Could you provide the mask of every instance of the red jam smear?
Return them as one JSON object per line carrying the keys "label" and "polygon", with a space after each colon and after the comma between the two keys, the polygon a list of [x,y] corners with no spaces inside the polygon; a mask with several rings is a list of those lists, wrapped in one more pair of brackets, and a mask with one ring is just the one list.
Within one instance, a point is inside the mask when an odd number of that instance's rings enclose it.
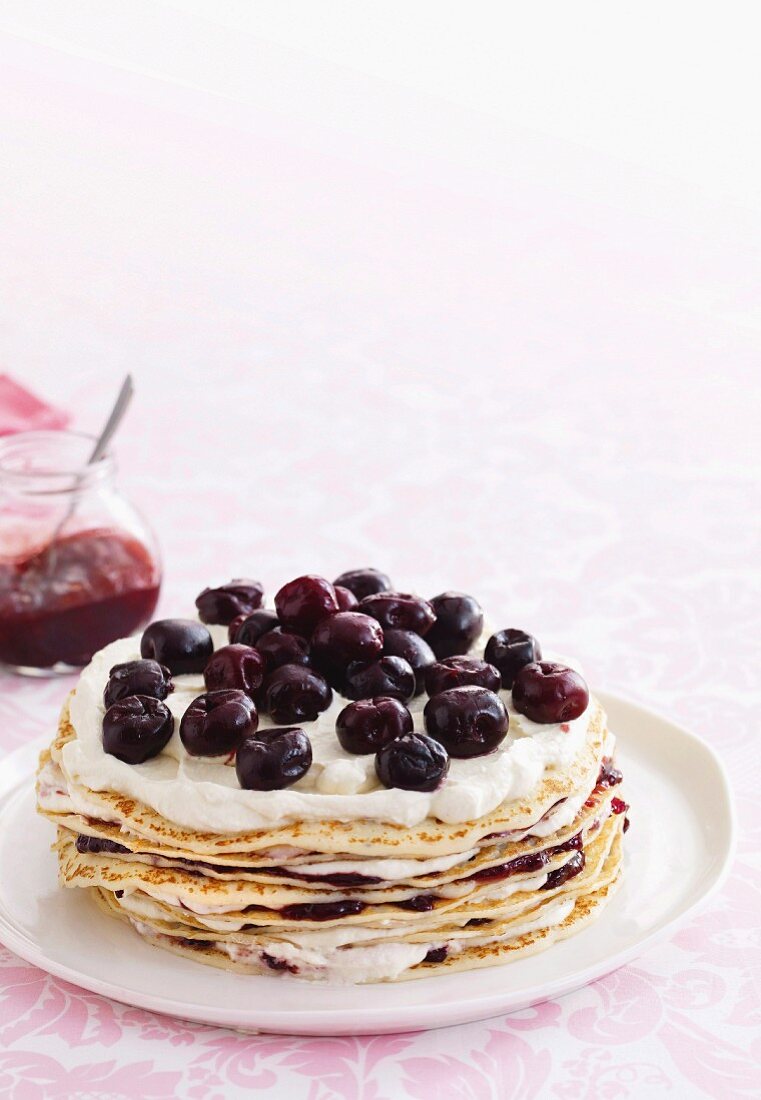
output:
{"label": "red jam smear", "polygon": [[279,911],[283,919],[297,921],[306,920],[323,921],[339,919],[346,916],[360,914],[366,907],[366,903],[356,900],[348,899],[343,901],[320,903],[304,903],[287,905]]}
{"label": "red jam smear", "polygon": [[418,912],[427,912],[432,910],[435,906],[437,895],[423,894],[394,903],[395,907],[406,910]]}
{"label": "red jam smear", "polygon": [[96,651],[115,639],[132,634],[150,619],[158,599],[160,583],[159,567],[144,544],[122,532],[98,529],[74,533],[58,540],[53,551],[37,551],[23,558],[0,563],[0,661],[11,665],[45,669],[60,663],[73,666],[85,665]]}
{"label": "red jam smear", "polygon": [[584,870],[586,859],[584,851],[582,850],[574,853],[570,860],[560,867],[548,874],[546,883],[540,888],[543,890],[550,890],[558,888],[566,882],[575,877]]}
{"label": "red jam smear", "polygon": [[577,833],[563,843],[537,852],[525,853],[504,864],[483,868],[472,875],[468,879],[479,881],[487,881],[500,880],[516,874],[540,872],[555,854],[571,851],[582,851],[582,838],[581,833]]}
{"label": "red jam smear", "polygon": [[261,957],[269,969],[278,972],[286,971],[293,974],[298,974],[299,970],[295,964],[291,963],[284,959],[279,959],[263,951]]}
{"label": "red jam smear", "polygon": [[605,757],[602,761],[600,770],[597,781],[597,788],[608,789],[623,782],[623,776],[621,771],[614,767],[611,758]]}

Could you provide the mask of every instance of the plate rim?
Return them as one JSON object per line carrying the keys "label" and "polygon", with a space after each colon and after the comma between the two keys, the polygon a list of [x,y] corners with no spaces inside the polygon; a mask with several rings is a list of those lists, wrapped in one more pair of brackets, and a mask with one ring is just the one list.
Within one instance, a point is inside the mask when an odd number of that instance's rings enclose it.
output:
{"label": "plate rim", "polygon": [[[364,1009],[359,1030],[355,1008],[313,1007],[295,1010],[269,1009],[267,1026],[253,1023],[245,1008],[206,1008],[202,1005],[145,992],[125,990],[98,977],[87,975],[48,955],[0,913],[0,942],[27,962],[66,982],[127,1005],[205,1025],[231,1028],[253,1033],[312,1036],[322,1035],[400,1033],[454,1026],[513,1012],[567,994],[609,974],[637,958],[682,926],[722,888],[733,865],[737,842],[737,823],[733,792],[726,766],[710,743],[669,716],[617,690],[596,692],[605,707],[607,700],[630,707],[645,719],[653,718],[670,726],[707,757],[721,784],[726,838],[722,859],[712,880],[694,901],[668,921],[620,951],[585,968],[542,984],[534,997],[529,989],[519,1006],[504,1007],[510,990],[459,998],[436,1005],[405,1005]],[[27,759],[34,762],[38,753],[49,744],[49,737],[42,735],[33,741],[16,747],[0,759],[2,771]],[[0,810],[22,790],[25,779],[11,779],[6,792],[0,784]],[[419,979],[423,982],[435,982],[445,975]],[[389,1027],[388,1014],[393,1010],[396,1023]],[[420,1023],[422,1015],[432,1022]]]}

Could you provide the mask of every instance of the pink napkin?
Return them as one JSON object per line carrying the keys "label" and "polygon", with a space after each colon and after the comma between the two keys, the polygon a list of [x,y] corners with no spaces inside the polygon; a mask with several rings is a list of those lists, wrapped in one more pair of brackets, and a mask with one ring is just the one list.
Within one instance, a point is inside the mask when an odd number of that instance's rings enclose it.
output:
{"label": "pink napkin", "polygon": [[0,374],[0,436],[33,429],[62,429],[71,419],[69,414],[46,403],[5,374]]}

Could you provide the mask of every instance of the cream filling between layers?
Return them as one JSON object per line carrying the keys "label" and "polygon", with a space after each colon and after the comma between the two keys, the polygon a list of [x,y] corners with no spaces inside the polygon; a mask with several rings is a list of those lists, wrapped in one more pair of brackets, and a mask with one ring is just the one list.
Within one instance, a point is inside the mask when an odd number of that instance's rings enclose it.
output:
{"label": "cream filling between layers", "polygon": [[[504,935],[493,937],[487,935],[462,941],[441,939],[421,943],[397,941],[382,942],[365,946],[336,946],[327,939],[307,945],[306,939],[274,940],[270,943],[250,946],[224,941],[215,941],[215,945],[226,952],[233,962],[262,962],[265,954],[297,967],[302,976],[308,975],[328,981],[357,983],[395,979],[408,969],[423,961],[430,950],[446,946],[448,955],[454,955],[469,947],[498,943],[518,938],[533,931],[555,927],[563,922],[574,907],[574,898],[564,898],[547,904],[536,914],[515,923]],[[154,931],[150,926],[131,916],[131,923],[139,933],[171,942],[172,937]]]}
{"label": "cream filling between layers", "polygon": [[[451,825],[474,820],[492,811],[503,802],[528,797],[548,772],[567,770],[584,746],[594,703],[582,716],[564,726],[533,723],[513,709],[510,691],[501,693],[511,719],[507,738],[496,751],[480,758],[452,759],[446,781],[435,791],[424,793],[382,788],[374,772],[374,755],[354,756],[343,751],[335,735],[335,719],[347,700],[335,694],[332,705],[314,722],[302,723],[312,743],[313,763],[305,778],[282,791],[260,792],[240,789],[234,767],[217,759],[189,757],[179,738],[180,719],[190,702],[205,689],[202,675],[175,676],[175,691],[165,700],[176,721],[171,741],[159,756],[140,765],[129,765],[105,753],[102,746],[103,693],[112,665],[140,658],[138,636],[114,642],[97,653],[80,678],[70,706],[70,718],[78,737],[63,747],[62,766],[74,807],[83,814],[91,813],[85,791],[111,791],[141,801],[168,820],[193,831],[232,834],[272,827],[294,821],[369,820],[413,827],[431,816]],[[425,695],[410,701],[416,729],[422,731]],[[226,644],[226,628],[211,628],[217,646]],[[260,729],[275,725],[267,716],[260,716]]]}

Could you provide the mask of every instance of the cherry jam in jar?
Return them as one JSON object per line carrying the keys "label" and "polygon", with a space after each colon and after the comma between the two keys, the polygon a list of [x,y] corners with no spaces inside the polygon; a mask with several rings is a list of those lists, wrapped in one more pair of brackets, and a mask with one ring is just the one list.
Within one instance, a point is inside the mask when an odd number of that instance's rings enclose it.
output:
{"label": "cherry jam in jar", "polygon": [[136,632],[149,621],[157,603],[162,573],[154,537],[138,512],[115,488],[115,463],[110,453],[92,465],[86,464],[95,441],[91,436],[69,431],[33,431],[0,439],[0,662],[14,671],[31,675],[66,673],[83,667],[97,650],[116,639]]}

